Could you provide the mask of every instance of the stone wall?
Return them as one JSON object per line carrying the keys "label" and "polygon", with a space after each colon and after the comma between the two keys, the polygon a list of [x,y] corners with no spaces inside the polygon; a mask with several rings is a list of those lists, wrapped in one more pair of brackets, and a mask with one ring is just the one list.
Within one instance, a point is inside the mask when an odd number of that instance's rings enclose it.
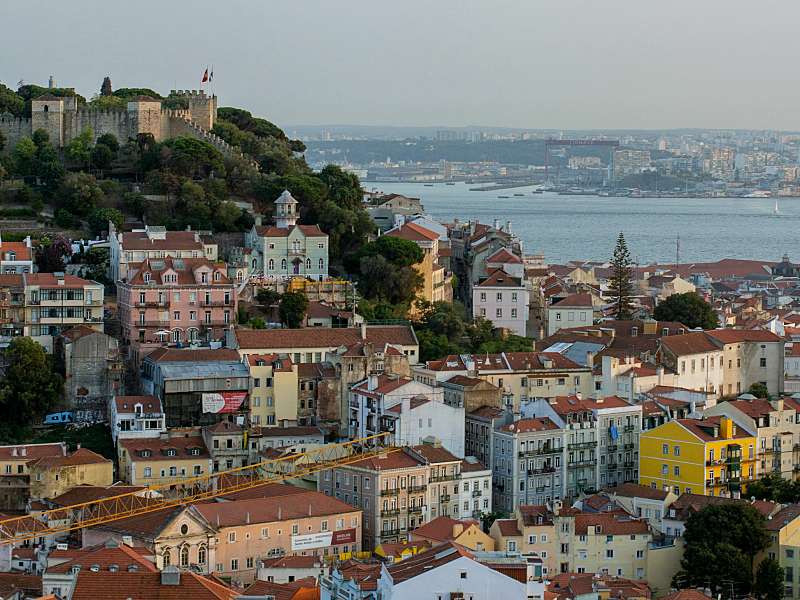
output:
{"label": "stone wall", "polygon": [[10,151],[22,137],[30,136],[32,131],[31,124],[31,119],[25,118],[19,118],[6,116],[0,118],[0,132],[2,132],[6,140],[5,147],[5,151]]}

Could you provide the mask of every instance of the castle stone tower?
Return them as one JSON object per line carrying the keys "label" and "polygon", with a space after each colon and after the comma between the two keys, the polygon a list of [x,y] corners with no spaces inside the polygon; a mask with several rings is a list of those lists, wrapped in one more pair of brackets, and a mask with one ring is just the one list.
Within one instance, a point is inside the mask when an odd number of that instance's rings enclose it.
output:
{"label": "castle stone tower", "polygon": [[31,134],[40,128],[49,134],[50,141],[54,146],[59,147],[64,146],[64,126],[65,98],[55,96],[50,94],[46,94],[32,100],[31,105],[32,116],[31,117]]}
{"label": "castle stone tower", "polygon": [[292,228],[296,224],[297,216],[297,207],[298,203],[292,196],[288,190],[284,190],[280,197],[275,201],[276,215],[276,227],[285,229]]}
{"label": "castle stone tower", "polygon": [[191,113],[191,120],[205,130],[210,131],[213,127],[216,121],[217,109],[217,100],[216,96],[206,96],[204,91],[193,91],[189,98],[189,109]]}
{"label": "castle stone tower", "polygon": [[152,134],[155,140],[162,140],[161,101],[152,97],[140,95],[130,99],[127,105],[127,109],[132,126],[133,131],[137,134],[148,133]]}

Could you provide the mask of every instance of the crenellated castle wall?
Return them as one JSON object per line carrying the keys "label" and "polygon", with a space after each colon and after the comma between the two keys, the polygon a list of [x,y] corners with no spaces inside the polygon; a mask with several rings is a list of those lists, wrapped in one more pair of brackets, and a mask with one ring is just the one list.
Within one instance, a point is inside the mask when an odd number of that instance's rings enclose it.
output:
{"label": "crenellated castle wall", "polygon": [[5,147],[7,151],[13,148],[22,137],[30,136],[32,132],[31,127],[31,119],[27,118],[22,118],[7,116],[0,116],[0,131],[6,139]]}
{"label": "crenellated castle wall", "polygon": [[65,99],[33,100],[34,119],[0,117],[0,129],[7,139],[6,148],[11,150],[22,137],[30,137],[35,129],[41,127],[47,130],[53,143],[57,145],[65,145],[78,136],[87,128],[91,128],[95,138],[105,134],[113,134],[122,144],[142,133],[150,133],[158,141],[183,135],[205,140],[216,148],[225,156],[246,160],[254,169],[258,166],[256,162],[247,158],[238,150],[210,131],[216,122],[217,98],[196,90],[172,90],[171,95],[186,97],[188,104],[187,109],[165,109],[158,101],[131,102],[126,110],[103,110],[86,107],[78,109],[75,103]]}

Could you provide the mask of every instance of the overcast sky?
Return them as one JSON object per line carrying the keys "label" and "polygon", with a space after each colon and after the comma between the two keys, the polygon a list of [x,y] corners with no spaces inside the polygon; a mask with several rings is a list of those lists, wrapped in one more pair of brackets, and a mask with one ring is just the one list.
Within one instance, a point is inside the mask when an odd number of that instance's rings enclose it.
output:
{"label": "overcast sky", "polygon": [[482,125],[540,128],[765,128],[800,129],[800,79],[798,75],[800,3],[793,0],[407,0],[248,0],[138,0],[134,2],[30,0],[4,3],[0,15],[0,81],[15,88],[18,81],[44,84],[52,73],[60,85],[74,87],[88,97],[98,90],[103,77],[110,74],[114,87],[151,87],[160,92],[198,87],[206,63],[215,65],[214,89],[221,104],[244,107],[279,124]]}

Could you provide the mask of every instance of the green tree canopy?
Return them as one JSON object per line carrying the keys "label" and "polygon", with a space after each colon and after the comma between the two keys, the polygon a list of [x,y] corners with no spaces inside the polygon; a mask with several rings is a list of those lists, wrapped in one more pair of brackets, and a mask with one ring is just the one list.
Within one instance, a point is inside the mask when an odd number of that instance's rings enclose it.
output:
{"label": "green tree canopy", "polygon": [[108,224],[110,220],[118,231],[120,231],[124,221],[124,216],[119,210],[112,208],[98,208],[91,213],[87,219],[92,235],[99,235],[108,230]]}
{"label": "green tree canopy", "polygon": [[632,306],[631,302],[633,291],[632,263],[625,239],[624,234],[620,232],[613,254],[611,265],[612,274],[609,283],[609,294],[614,307],[614,315],[617,320],[629,320],[632,316]]}
{"label": "green tree canopy", "polygon": [[85,173],[75,173],[69,175],[65,178],[60,190],[59,195],[60,207],[66,210],[73,215],[80,217],[86,217],[101,203],[104,197],[103,191],[97,183],[94,177]]}
{"label": "green tree canopy", "polygon": [[728,598],[732,586],[737,596],[749,593],[753,586],[754,557],[768,546],[770,538],[765,528],[765,518],[747,502],[732,502],[709,506],[691,515],[687,521],[683,537],[685,549],[681,564],[682,569],[673,580],[677,587],[711,587],[713,594],[721,593]]}
{"label": "green tree canopy", "polygon": [[17,117],[22,117],[25,112],[25,99],[11,89],[0,83],[0,113],[9,113]]}
{"label": "green tree canopy", "polygon": [[87,127],[76,137],[71,140],[65,148],[65,154],[74,163],[83,167],[89,167],[93,145],[94,134],[91,128]]}
{"label": "green tree canopy", "polygon": [[784,570],[775,558],[767,557],[760,562],[757,568],[754,589],[755,595],[760,600],[783,600],[784,596],[784,581],[785,575]]}
{"label": "green tree canopy", "polygon": [[40,419],[61,399],[63,391],[63,380],[53,369],[52,360],[42,346],[28,337],[14,337],[5,352],[5,359],[8,364],[4,378],[0,385],[0,413],[5,424],[15,424],[25,426]]}
{"label": "green tree canopy", "polygon": [[301,292],[286,292],[281,297],[279,308],[279,315],[282,323],[289,328],[297,328],[301,326],[305,317],[308,306],[308,298]]}
{"label": "green tree canopy", "polygon": [[654,318],[660,321],[674,321],[682,323],[690,328],[715,329],[719,324],[718,318],[712,307],[695,292],[689,292],[680,294],[673,294],[657,305],[654,312]]}

